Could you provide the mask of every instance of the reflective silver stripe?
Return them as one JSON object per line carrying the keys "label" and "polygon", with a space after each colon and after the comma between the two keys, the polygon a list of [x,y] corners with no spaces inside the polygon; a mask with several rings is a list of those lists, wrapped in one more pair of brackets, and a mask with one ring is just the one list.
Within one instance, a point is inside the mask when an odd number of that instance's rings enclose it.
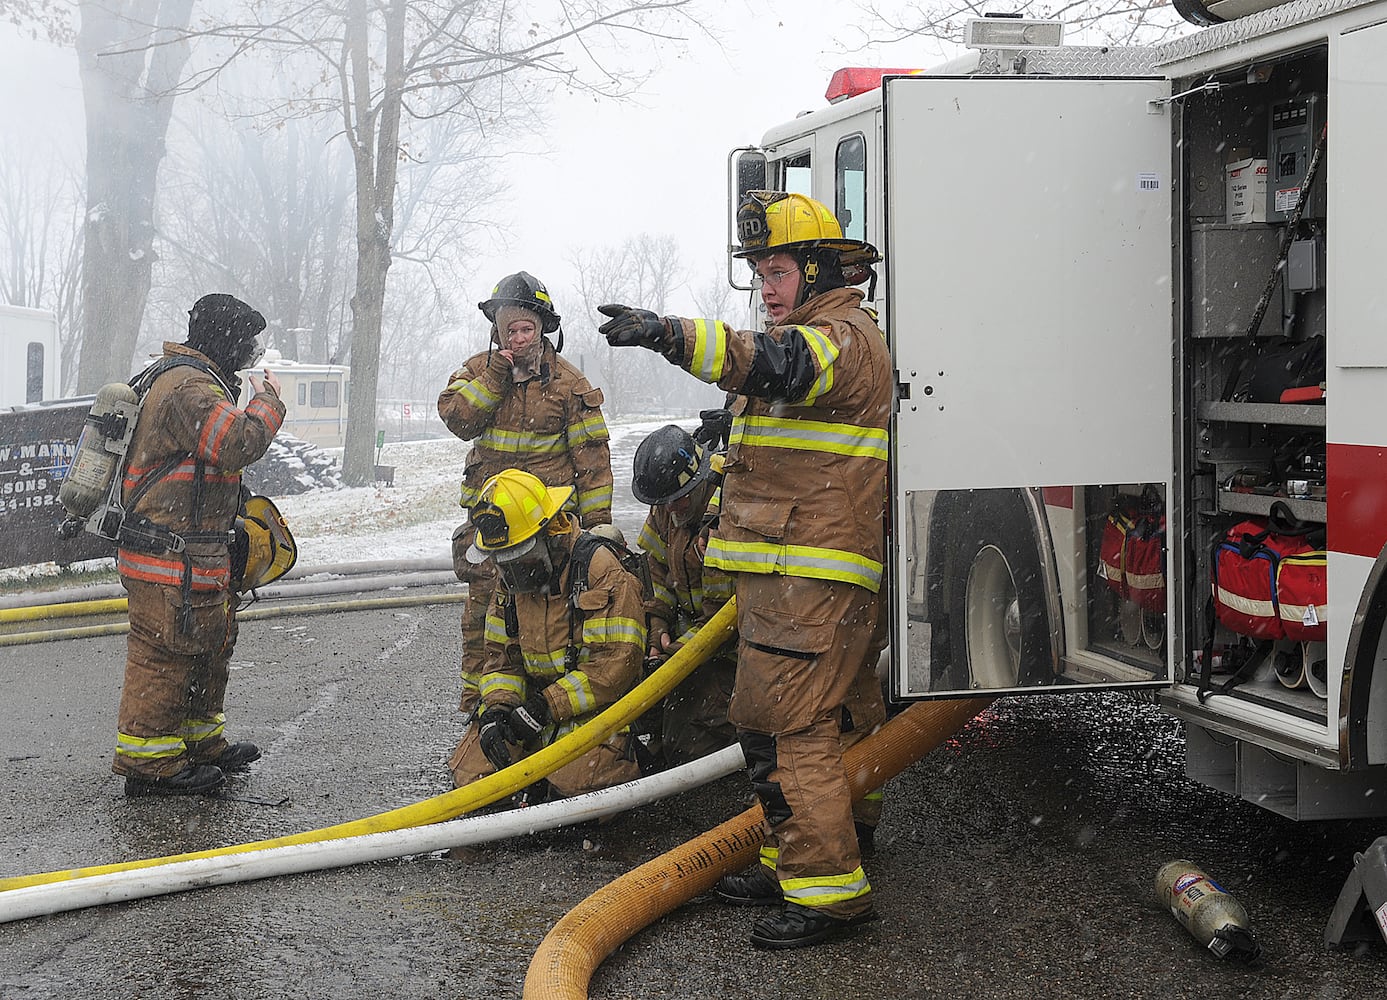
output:
{"label": "reflective silver stripe", "polygon": [[512,674],[496,672],[481,674],[479,688],[483,700],[489,695],[499,692],[514,694],[518,701],[523,701],[525,692],[525,685],[522,679]]}
{"label": "reflective silver stripe", "polygon": [[791,328],[799,332],[818,361],[820,373],[815,383],[801,403],[808,404],[826,393],[832,388],[834,380],[833,366],[839,354],[839,348],[820,330],[806,326],[796,326]]}
{"label": "reflective silver stripe", "polygon": [[579,495],[578,508],[580,514],[584,515],[597,510],[609,509],[612,505],[613,495],[613,489],[610,485],[594,489],[580,491]]}
{"label": "reflective silver stripe", "polygon": [[715,383],[725,375],[728,328],[720,321],[710,321],[696,318],[693,322],[695,329],[695,334],[692,355],[688,369],[690,373],[704,382]]}
{"label": "reflective silver stripe", "polygon": [[861,457],[886,461],[889,453],[887,430],[856,425],[811,420],[742,415],[734,421],[731,443],[735,445],[773,447]]}
{"label": "reflective silver stripe", "polygon": [[780,573],[785,575],[839,581],[861,586],[874,592],[879,590],[883,573],[883,563],[848,551],[800,545],[784,545],[779,543],[730,541],[712,534],[705,557],[705,565],[730,572]]}
{"label": "reflective silver stripe", "polygon": [[858,867],[853,873],[837,876],[821,876],[782,880],[781,887],[785,899],[808,907],[821,907],[856,898],[870,892],[870,885],[862,868]]}
{"label": "reflective silver stripe", "polygon": [[496,409],[501,401],[502,397],[491,390],[479,378],[470,382],[463,382],[455,383],[459,395],[473,405],[485,411],[490,411]]}
{"label": "reflective silver stripe", "polygon": [[575,446],[589,442],[600,442],[609,440],[609,433],[601,413],[598,412],[579,422],[569,424],[567,428],[567,435],[570,445]]}
{"label": "reflective silver stripe", "polygon": [[567,695],[571,711],[574,716],[582,715],[594,709],[597,704],[589,678],[579,670],[565,675],[556,682],[556,686],[560,687]]}
{"label": "reflective silver stripe", "polygon": [[482,432],[477,439],[477,444],[495,451],[516,454],[544,454],[564,452],[568,447],[565,434],[535,434],[527,432],[505,430],[492,427]]}

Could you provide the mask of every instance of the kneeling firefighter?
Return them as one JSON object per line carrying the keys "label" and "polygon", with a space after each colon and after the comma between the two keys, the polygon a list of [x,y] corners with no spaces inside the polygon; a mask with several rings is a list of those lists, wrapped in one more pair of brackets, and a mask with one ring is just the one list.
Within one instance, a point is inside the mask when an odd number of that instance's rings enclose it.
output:
{"label": "kneeling firefighter", "polygon": [[224,699],[237,632],[235,608],[241,586],[253,586],[282,556],[265,550],[274,543],[257,541],[254,565],[241,570],[243,581],[233,581],[232,548],[236,541],[235,523],[242,506],[241,470],[266,453],[286,414],[273,373],[249,376],[255,394],[242,411],[234,407],[241,387],[236,372],[252,365],[263,352],[258,337],[266,324],[262,314],[232,295],[214,294],[200,297],[189,313],[187,343],[164,343],[164,356],[141,376],[141,409],[129,444],[120,496],[123,519],[117,537],[117,568],[128,598],[130,628],[113,771],[125,777],[126,795],[180,795],[205,793],[223,784],[225,772],[242,770],[261,755],[254,743],[229,743],[224,735]]}
{"label": "kneeling firefighter", "polygon": [[755,191],[738,207],[739,255],[749,261],[770,321],[765,331],[739,331],[715,319],[683,319],[616,304],[599,307],[607,320],[599,329],[613,347],[639,346],[659,353],[695,377],[748,398],[747,407],[733,422],[718,529],[710,535],[704,564],[734,576],[739,638],[737,677],[728,715],[738,729],[753,787],[764,809],[768,832],[761,863],[748,874],[724,879],[717,891],[728,902],[777,907],[754,924],[750,941],[759,948],[794,948],[816,944],[875,915],[870,886],[862,867],[849,787],[842,765],[842,747],[885,720],[881,688],[866,679],[874,672],[884,564],[883,510],[893,392],[892,364],[883,334],[856,285],[874,279],[875,248],[846,237],[827,207],[798,193]]}
{"label": "kneeling firefighter", "polygon": [[[654,593],[647,605],[649,638],[648,665],[658,664],[672,655],[727,602],[732,593],[731,579],[726,573],[705,567],[703,560],[708,534],[718,515],[724,456],[704,447],[687,431],[672,423],[654,431],[637,447],[633,464],[632,492],[637,500],[651,505],[636,544],[648,554]],[[735,641],[730,641],[676,687],[661,703],[659,745],[665,763],[678,766],[724,748],[736,740],[736,731],[726,717],[736,669]]]}
{"label": "kneeling firefighter", "polygon": [[[639,681],[646,636],[640,579],[628,571],[605,539],[579,529],[576,515],[566,508],[576,492],[572,486],[545,486],[535,475],[509,468],[486,480],[470,516],[477,535],[466,556],[474,563],[492,560],[501,580],[486,619],[486,660],[479,684],[481,705],[478,724],[469,728],[448,762],[458,788],[507,766],[566,735],[621,698]],[[550,795],[571,796],[627,782],[639,776],[632,734],[622,730],[526,792],[525,802],[532,805]]]}

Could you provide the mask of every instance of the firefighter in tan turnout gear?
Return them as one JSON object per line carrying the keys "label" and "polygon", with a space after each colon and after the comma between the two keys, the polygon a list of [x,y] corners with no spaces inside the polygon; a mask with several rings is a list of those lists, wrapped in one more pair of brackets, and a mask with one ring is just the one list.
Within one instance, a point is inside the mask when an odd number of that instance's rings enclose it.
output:
{"label": "firefighter in tan turnout gear", "polygon": [[242,497],[241,470],[265,454],[285,415],[274,374],[249,376],[255,394],[242,411],[234,408],[240,389],[236,372],[255,363],[263,351],[257,336],[266,325],[260,313],[231,295],[215,294],[201,297],[190,310],[187,343],[164,343],[164,356],[141,377],[150,379],[130,445],[121,496],[126,515],[118,537],[117,569],[128,597],[130,631],[113,770],[126,778],[126,795],[199,794],[221,786],[225,772],[242,770],[261,755],[257,746],[247,742],[229,744],[224,735],[224,701],[231,655],[237,637],[230,543]]}
{"label": "firefighter in tan turnout gear", "polygon": [[755,923],[750,940],[760,948],[811,946],[874,916],[871,890],[861,864],[849,789],[842,765],[842,747],[880,724],[886,717],[879,686],[867,682],[884,571],[883,505],[893,393],[891,362],[884,337],[855,286],[869,279],[878,256],[870,244],[843,238],[839,223],[823,205],[799,194],[752,192],[738,210],[740,253],[753,267],[770,320],[768,331],[736,331],[721,321],[680,319],[618,304],[599,308],[608,321],[599,329],[612,345],[651,348],[696,377],[751,399],[734,422],[726,464],[719,527],[707,542],[706,565],[733,574],[738,608],[739,660],[730,710],[768,826],[761,866],[721,881],[717,892],[730,902],[778,907]]}
{"label": "firefighter in tan turnout gear", "polygon": [[[648,554],[654,593],[648,605],[649,662],[663,662],[720,609],[733,594],[730,575],[704,566],[703,557],[709,530],[719,514],[724,456],[699,443],[689,432],[673,424],[657,429],[638,446],[633,461],[632,493],[638,501],[652,505],[636,544]],[[682,765],[730,745],[737,736],[726,716],[735,674],[735,645],[730,642],[679,684],[662,702],[660,721],[660,749],[667,764]]]}
{"label": "firefighter in tan turnout gear", "polygon": [[[601,412],[602,392],[590,384],[581,371],[558,356],[563,344],[560,317],[543,283],[524,271],[503,277],[478,309],[493,323],[491,348],[473,357],[452,374],[438,401],[438,412],[452,434],[474,444],[466,463],[459,504],[469,510],[477,503],[483,482],[507,468],[523,468],[550,486],[572,486],[576,492],[578,514],[583,528],[610,523],[613,484],[606,426]],[[484,621],[498,579],[493,564],[472,565],[465,556],[475,537],[475,526],[465,522],[453,535],[453,568],[470,589],[462,616],[461,711],[470,719],[478,703],[478,683],[484,660]],[[558,332],[557,347],[547,336]]]}
{"label": "firefighter in tan turnout gear", "polygon": [[[477,535],[466,556],[476,564],[488,559],[496,564],[501,580],[486,620],[486,662],[480,678],[480,714],[448,762],[458,788],[505,767],[573,731],[626,694],[639,681],[646,636],[641,585],[602,540],[579,529],[576,516],[564,509],[574,494],[573,486],[546,487],[536,476],[508,468],[484,483],[471,516]],[[622,730],[527,791],[525,800],[533,805],[551,793],[570,796],[619,784],[639,776],[630,733]]]}

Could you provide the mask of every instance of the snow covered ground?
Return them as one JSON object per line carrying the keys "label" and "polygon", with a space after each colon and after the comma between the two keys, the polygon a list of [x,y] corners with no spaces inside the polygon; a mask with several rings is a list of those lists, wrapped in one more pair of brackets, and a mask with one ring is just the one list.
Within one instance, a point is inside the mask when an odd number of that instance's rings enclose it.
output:
{"label": "snow covered ground", "polygon": [[[395,466],[393,486],[324,489],[274,498],[289,522],[299,547],[298,568],[367,561],[430,558],[449,560],[451,532],[465,517],[457,502],[468,444],[453,438],[387,444],[380,453],[379,464]],[[634,500],[630,490],[632,460],[638,444],[652,431],[668,422],[677,422],[693,431],[699,419],[681,415],[609,423],[614,480],[614,521],[625,533],[632,546],[648,509]],[[116,581],[111,559],[76,564],[65,570],[52,563],[0,570],[0,589],[47,589]]]}
{"label": "snow covered ground", "polygon": [[[451,439],[392,443],[382,448],[379,463],[395,467],[393,486],[375,486],[311,492],[276,500],[288,521],[299,546],[299,565],[305,567],[384,559],[450,558],[451,531],[465,518],[457,500],[469,443]],[[634,500],[630,490],[632,461],[636,447],[647,434],[668,422],[678,422],[692,430],[698,423],[697,416],[609,423],[614,480],[614,520],[633,545],[648,508]]]}

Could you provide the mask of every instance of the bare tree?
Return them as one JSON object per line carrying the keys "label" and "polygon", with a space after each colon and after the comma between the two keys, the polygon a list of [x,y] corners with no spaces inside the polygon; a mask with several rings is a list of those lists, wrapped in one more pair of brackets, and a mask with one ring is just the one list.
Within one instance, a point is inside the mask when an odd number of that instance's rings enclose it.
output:
{"label": "bare tree", "polygon": [[81,23],[76,39],[86,112],[87,185],[82,282],[82,312],[86,326],[79,363],[78,391],[91,392],[106,382],[125,379],[138,340],[155,258],[155,203],[157,180],[177,84],[190,51],[186,36],[194,0],[79,0]]}
{"label": "bare tree", "polygon": [[702,390],[698,383],[651,352],[611,349],[595,330],[601,317],[596,308],[603,303],[618,303],[650,309],[662,315],[670,310],[670,299],[685,283],[686,272],[674,237],[641,234],[618,245],[577,252],[571,262],[578,277],[577,297],[582,310],[566,309],[564,329],[575,345],[590,360],[586,374],[606,390],[607,408],[612,417],[629,412],[667,413],[685,409],[691,412],[722,396],[715,390]]}
{"label": "bare tree", "polygon": [[80,303],[82,194],[80,182],[58,151],[41,144],[15,144],[0,161],[0,299],[13,305],[53,310],[58,318],[60,387],[70,387],[74,382],[75,349],[79,341]]}
{"label": "bare tree", "polygon": [[1065,21],[1071,33],[1081,33],[1094,42],[1120,45],[1149,44],[1191,29],[1169,0],[1030,0],[1024,3],[1004,5],[973,0],[872,0],[859,6],[865,17],[854,27],[862,45],[897,42],[907,38],[921,36],[955,43],[961,41],[966,19],[983,16],[986,12],[998,10],[1034,18],[1057,18]]}
{"label": "bare tree", "polygon": [[[691,0],[553,0],[540,15],[515,10],[503,0],[302,0],[286,14],[280,6],[252,2],[247,23],[223,26],[216,33],[241,45],[268,46],[321,61],[344,136],[352,152],[356,178],[356,274],[352,301],[352,404],[344,462],[344,480],[364,484],[372,471],[373,417],[379,379],[382,322],[389,269],[397,253],[397,184],[401,165],[411,154],[403,123],[452,116],[493,139],[522,126],[530,131],[538,119],[536,81],[545,79],[606,96],[621,94],[630,81],[629,74],[602,66],[593,45],[616,33],[665,38],[664,16],[675,14]],[[330,95],[320,90],[316,99],[326,102]]]}

